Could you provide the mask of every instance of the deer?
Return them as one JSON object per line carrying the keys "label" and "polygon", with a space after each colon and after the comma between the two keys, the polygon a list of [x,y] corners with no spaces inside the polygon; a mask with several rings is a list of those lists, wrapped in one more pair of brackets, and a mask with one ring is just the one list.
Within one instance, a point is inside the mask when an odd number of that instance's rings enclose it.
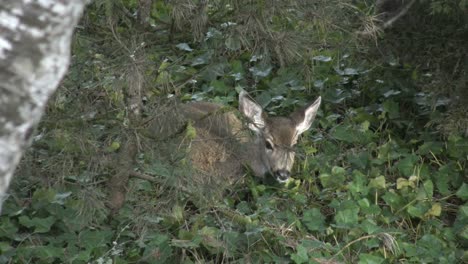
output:
{"label": "deer", "polygon": [[196,137],[190,140],[189,146],[190,150],[190,159],[193,166],[197,171],[207,175],[217,175],[228,178],[239,178],[239,175],[244,175],[245,167],[250,168],[254,175],[262,178],[270,174],[280,183],[285,183],[290,178],[295,156],[295,146],[300,135],[309,129],[317,114],[321,101],[321,96],[313,102],[297,110],[288,116],[269,116],[261,106],[252,99],[246,91],[242,90],[239,95],[239,108],[242,118],[238,117],[233,111],[226,111],[225,107],[214,103],[204,102],[194,102],[182,104],[181,110],[182,114],[196,130]]}

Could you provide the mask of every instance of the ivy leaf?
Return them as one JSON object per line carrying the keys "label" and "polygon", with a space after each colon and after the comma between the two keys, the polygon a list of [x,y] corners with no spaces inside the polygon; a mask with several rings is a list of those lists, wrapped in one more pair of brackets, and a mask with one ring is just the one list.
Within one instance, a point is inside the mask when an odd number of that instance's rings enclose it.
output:
{"label": "ivy leaf", "polygon": [[399,161],[397,167],[400,172],[404,175],[407,176],[411,176],[413,173],[413,169],[418,158],[416,155],[408,155],[408,156]]}
{"label": "ivy leaf", "polygon": [[79,234],[79,238],[82,243],[83,241],[82,246],[87,249],[92,249],[97,248],[103,246],[105,246],[107,242],[109,242],[113,234],[114,233],[108,230],[84,230]]}
{"label": "ivy leaf", "polygon": [[211,87],[218,93],[224,94],[228,92],[229,90],[225,83],[221,80],[213,80],[212,82],[211,80],[210,87]]}
{"label": "ivy leaf", "polygon": [[428,180],[424,182],[422,186],[420,186],[417,194],[416,199],[421,200],[428,199],[432,199],[433,193],[433,184],[431,180]]}
{"label": "ivy leaf", "polygon": [[325,217],[321,214],[320,210],[316,208],[311,208],[313,209],[306,210],[303,215],[303,221],[306,227],[311,231],[321,231],[325,229]]}
{"label": "ivy leaf", "polygon": [[34,249],[34,255],[40,259],[45,260],[53,260],[58,258],[63,257],[65,249],[61,247],[55,247],[51,245],[46,245],[48,246],[35,246]]}
{"label": "ivy leaf", "polygon": [[450,176],[455,174],[456,172],[451,168],[453,167],[446,165],[442,165],[439,169],[435,174],[433,178],[435,182],[435,184],[439,192],[444,195],[448,195],[452,193],[451,192],[449,185],[449,181],[452,179],[451,178]]}
{"label": "ivy leaf", "polygon": [[266,77],[269,75],[270,75],[272,68],[271,66],[260,66],[256,67],[253,67],[249,68],[249,71],[256,77]]}
{"label": "ivy leaf", "polygon": [[333,166],[331,174],[325,173],[320,174],[319,178],[321,182],[322,185],[326,188],[338,188],[342,186],[343,185],[346,178],[345,175],[346,172],[344,168],[337,166]]}
{"label": "ivy leaf", "polygon": [[[4,253],[5,252],[9,251],[10,250],[14,248],[9,244],[11,243],[4,242],[0,242],[0,252]],[[0,260],[1,262],[1,258],[0,256]],[[3,263],[7,263],[6,261]]]}
{"label": "ivy leaf", "polygon": [[369,187],[379,189],[385,189],[386,185],[386,181],[384,176],[380,176],[370,180]]}
{"label": "ivy leaf", "polygon": [[198,233],[202,238],[202,245],[206,248],[212,253],[214,254],[221,253],[223,250],[223,244],[219,239],[220,234],[219,236],[220,231],[217,228],[204,226]]}
{"label": "ivy leaf", "polygon": [[55,200],[56,192],[52,189],[40,189],[36,191],[35,190],[33,197],[33,208],[37,210],[46,206],[53,202]]}
{"label": "ivy leaf", "polygon": [[428,203],[420,202],[413,205],[408,206],[407,211],[412,217],[423,218],[424,214],[428,211],[429,208]]}
{"label": "ivy leaf", "polygon": [[5,217],[1,217],[3,218],[0,218],[0,237],[4,237],[13,238],[16,234],[18,231],[18,227],[11,222],[10,218]]}
{"label": "ivy leaf", "polygon": [[374,220],[370,219],[365,219],[360,225],[363,230],[368,234],[372,234],[376,233],[381,229]]}
{"label": "ivy leaf", "polygon": [[210,60],[213,54],[213,53],[209,51],[205,53],[198,57],[193,60],[191,66],[195,66],[205,64],[207,64]]}
{"label": "ivy leaf", "polygon": [[247,241],[245,235],[232,231],[226,231],[222,233],[223,237],[223,240],[228,250],[224,253],[231,254],[238,251],[243,249],[246,242]]}
{"label": "ivy leaf", "polygon": [[53,202],[51,203],[61,204],[59,205],[64,205],[65,200],[73,193],[71,192],[65,192],[63,193],[58,193],[56,194]]}
{"label": "ivy leaf", "polygon": [[441,142],[437,142],[429,141],[431,142],[426,142],[418,148],[417,153],[421,155],[431,154],[429,153],[431,153],[436,155],[442,153],[442,152],[444,148],[444,144]]}
{"label": "ivy leaf", "polygon": [[180,43],[175,46],[178,48],[178,49],[190,52],[194,50],[191,48],[190,47],[187,43]]}
{"label": "ivy leaf", "polygon": [[354,130],[348,126],[341,125],[337,127],[336,127],[332,135],[335,139],[342,141],[344,141],[348,143],[352,143],[356,142],[356,138],[355,134],[356,133],[350,132]]}
{"label": "ivy leaf", "polygon": [[343,203],[342,203],[337,210],[335,217],[336,224],[343,227],[349,227],[353,226],[358,223],[358,215],[360,211],[360,209],[358,205],[352,201],[347,201]]}
{"label": "ivy leaf", "polygon": [[397,189],[399,190],[404,188],[407,187],[415,188],[414,182],[412,181],[407,180],[409,179],[403,178],[398,178],[397,181]]}
{"label": "ivy leaf", "polygon": [[360,193],[361,194],[366,195],[368,192],[368,188],[366,183],[367,177],[361,172],[356,170],[352,172],[353,180],[348,184],[348,188],[355,197],[358,197]]}
{"label": "ivy leaf", "polygon": [[379,256],[370,254],[360,254],[359,256],[359,260],[358,264],[377,264],[384,263],[385,259]]}
{"label": "ivy leaf", "polygon": [[440,203],[436,203],[434,204],[433,204],[431,208],[426,214],[426,216],[434,216],[436,217],[440,216],[442,209],[441,205]]}
{"label": "ivy leaf", "polygon": [[327,62],[331,61],[333,59],[329,56],[319,55],[312,58],[312,59],[316,61]]}
{"label": "ivy leaf", "polygon": [[455,194],[456,194],[456,196],[464,200],[467,200],[468,198],[468,184],[464,183],[462,185]]}
{"label": "ivy leaf", "polygon": [[45,233],[49,231],[50,231],[51,226],[55,223],[56,219],[52,216],[50,216],[46,218],[41,218],[35,217],[31,219],[27,216],[20,216],[19,219],[20,224],[26,227],[30,228],[34,227],[35,228],[34,232],[39,233]]}
{"label": "ivy leaf", "polygon": [[165,263],[167,260],[172,254],[172,249],[169,243],[169,238],[167,235],[157,234],[151,240],[146,246],[143,254],[143,258],[148,258],[153,261],[160,263]]}
{"label": "ivy leaf", "polygon": [[227,38],[225,42],[226,48],[232,51],[235,51],[240,49],[241,48],[241,44],[240,40],[237,37],[231,36]]}
{"label": "ivy leaf", "polygon": [[385,112],[388,113],[388,117],[391,119],[394,119],[399,118],[400,114],[400,111],[398,103],[397,103],[392,100],[386,100],[382,105]]}
{"label": "ivy leaf", "polygon": [[308,262],[308,259],[307,250],[304,246],[300,245],[299,244],[296,248],[296,253],[291,254],[291,259],[295,262],[293,263],[299,264]]}
{"label": "ivy leaf", "polygon": [[404,199],[399,195],[392,190],[387,192],[382,196],[382,197],[385,202],[392,207],[396,209],[401,207],[402,205],[403,207]]}
{"label": "ivy leaf", "polygon": [[107,152],[116,152],[119,148],[120,150],[120,146],[121,146],[119,141],[113,141],[110,146],[107,147]]}

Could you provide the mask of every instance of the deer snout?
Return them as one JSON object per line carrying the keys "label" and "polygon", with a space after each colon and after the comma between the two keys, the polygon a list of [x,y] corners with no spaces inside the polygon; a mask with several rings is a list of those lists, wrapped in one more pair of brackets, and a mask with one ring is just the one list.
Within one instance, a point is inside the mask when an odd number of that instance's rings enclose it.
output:
{"label": "deer snout", "polygon": [[284,170],[279,170],[274,173],[276,178],[280,183],[284,183],[285,182],[289,179],[290,175],[290,172],[287,170],[286,170],[282,169]]}

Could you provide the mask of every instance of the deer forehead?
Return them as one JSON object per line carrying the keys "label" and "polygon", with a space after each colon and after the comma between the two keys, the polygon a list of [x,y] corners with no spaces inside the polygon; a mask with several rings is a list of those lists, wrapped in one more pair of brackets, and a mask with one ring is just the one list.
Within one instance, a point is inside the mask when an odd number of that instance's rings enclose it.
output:
{"label": "deer forehead", "polygon": [[271,139],[275,145],[290,147],[294,145],[296,140],[296,126],[295,122],[291,119],[286,117],[272,117],[267,119],[267,128],[265,137]]}

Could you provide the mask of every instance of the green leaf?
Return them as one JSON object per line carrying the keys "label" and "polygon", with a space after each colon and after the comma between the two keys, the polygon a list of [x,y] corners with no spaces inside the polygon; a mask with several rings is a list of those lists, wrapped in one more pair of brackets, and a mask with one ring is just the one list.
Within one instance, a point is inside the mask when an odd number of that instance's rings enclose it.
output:
{"label": "green leaf", "polygon": [[408,257],[413,257],[418,256],[418,249],[414,244],[410,243],[409,243],[404,242],[400,244],[400,246]]}
{"label": "green leaf", "polygon": [[453,226],[454,232],[458,233],[457,234],[465,239],[468,239],[468,224],[467,226],[468,220],[468,203],[464,205],[459,207],[454,225]]}
{"label": "green leaf", "polygon": [[440,216],[442,209],[441,205],[440,203],[436,203],[434,204],[433,204],[431,208],[426,214],[428,216],[433,216],[437,217]]}
{"label": "green leaf", "polygon": [[54,201],[56,196],[56,194],[55,190],[51,189],[39,189],[34,192],[33,197],[33,206],[36,210],[48,205]]}
{"label": "green leaf", "polygon": [[369,185],[369,187],[379,189],[385,189],[386,187],[386,181],[384,176],[380,176],[370,180]]}
{"label": "green leaf", "polygon": [[194,50],[191,48],[190,47],[187,43],[180,43],[175,46],[178,48],[178,49],[190,52]]}
{"label": "green leaf", "polygon": [[373,234],[379,232],[381,229],[374,220],[370,219],[365,219],[360,225],[363,230],[368,234]]}
{"label": "green leaf", "polygon": [[336,166],[333,166],[331,174],[326,173],[320,174],[319,178],[323,187],[328,188],[337,188],[341,187],[344,183],[345,179],[345,174],[346,172],[344,168]]}
{"label": "green leaf", "polygon": [[337,225],[343,227],[351,227],[357,224],[358,222],[358,215],[360,211],[360,209],[358,205],[353,201],[347,201],[342,203],[341,203],[334,218]]}
{"label": "green leaf", "polygon": [[419,147],[417,153],[421,155],[426,155],[431,153],[436,155],[442,153],[442,152],[444,149],[444,144],[441,142],[436,142],[430,141],[425,143]]}
{"label": "green leaf", "polygon": [[343,168],[338,166],[334,166],[332,169],[332,175],[337,176],[344,175],[346,172],[347,171]]}
{"label": "green leaf", "polygon": [[317,56],[315,56],[311,59],[318,61],[324,62],[328,62],[332,60],[333,59],[329,56],[319,55]]}
{"label": "green leaf", "polygon": [[261,66],[253,67],[249,68],[249,70],[253,75],[253,76],[262,78],[266,77],[271,74],[272,67],[268,65],[259,65]]}
{"label": "green leaf", "polygon": [[45,233],[49,231],[51,227],[55,222],[56,221],[55,217],[51,216],[50,216],[46,218],[41,218],[35,217],[31,219],[27,216],[20,216],[19,219],[19,223],[24,226],[30,228],[34,227],[35,228],[34,232],[39,233]]}
{"label": "green leaf", "polygon": [[462,185],[455,194],[457,194],[455,195],[461,199],[466,200],[468,200],[468,184],[464,183]]}
{"label": "green leaf", "polygon": [[53,262],[54,260],[61,259],[64,257],[64,253],[65,249],[61,247],[56,247],[49,245],[45,246],[35,246],[34,249],[34,255],[40,259],[44,260],[48,260]]}
{"label": "green leaf", "polygon": [[370,254],[360,254],[359,257],[359,264],[377,264],[384,263],[385,259],[379,256]]}
{"label": "green leaf", "polygon": [[110,152],[115,152],[120,149],[120,142],[116,141],[113,141],[109,147],[108,145],[107,151]]}
{"label": "green leaf", "polygon": [[431,207],[428,203],[420,202],[417,203],[409,206],[408,205],[407,211],[412,217],[423,218],[425,214]]}
{"label": "green leaf", "polygon": [[[0,253],[4,253],[12,249],[14,248],[9,244],[11,243],[5,242],[0,242]],[[0,263],[2,263],[1,256],[0,257]],[[7,262],[2,262],[5,263]]]}
{"label": "green leaf", "polygon": [[227,49],[233,51],[239,50],[241,47],[241,43],[238,37],[234,36],[231,36],[226,39],[225,44]]}
{"label": "green leaf", "polygon": [[193,60],[191,66],[195,66],[205,64],[207,64],[210,60],[213,54],[213,51],[209,50],[211,51],[209,51],[198,57]]}
{"label": "green leaf", "polygon": [[220,234],[219,228],[211,227],[206,226],[199,230],[198,235],[202,236],[202,245],[206,248],[212,253],[215,254],[223,252],[224,247],[222,241],[219,240]]}
{"label": "green leaf", "polygon": [[418,156],[414,155],[409,155],[399,161],[397,167],[400,172],[404,175],[406,176],[410,176],[413,174],[414,170],[414,165],[415,167],[417,160],[418,162]]}
{"label": "green leaf", "polygon": [[348,184],[348,188],[354,197],[360,197],[361,194],[365,196],[368,192],[367,181],[367,176],[362,173],[362,172],[355,170],[352,174],[353,180]]}
{"label": "green leaf", "polygon": [[293,263],[299,264],[308,262],[308,259],[307,250],[304,246],[300,245],[299,244],[296,248],[296,253],[291,254],[291,259],[295,262]]}
{"label": "green leaf", "polygon": [[398,190],[408,187],[415,188],[415,185],[413,181],[409,181],[408,179],[404,178],[398,178],[397,181],[397,190]]}
{"label": "green leaf", "polygon": [[145,259],[152,260],[149,262],[165,263],[171,256],[173,252],[171,247],[169,243],[170,241],[168,236],[166,235],[160,234],[156,234],[149,242],[146,246],[143,254],[143,258]]}
{"label": "green leaf", "polygon": [[83,230],[79,235],[79,239],[82,243],[81,242],[81,246],[87,249],[92,249],[104,246],[106,248],[106,244],[110,244],[113,233],[112,231],[108,230]]}
{"label": "green leaf", "polygon": [[366,151],[356,154],[349,154],[347,157],[347,158],[351,164],[360,169],[365,169],[369,164],[370,156],[368,152]]}
{"label": "green leaf", "polygon": [[465,225],[464,227],[459,234],[460,237],[466,240],[468,240],[468,225]]}
{"label": "green leaf", "polygon": [[348,143],[352,143],[357,142],[357,138],[355,134],[356,133],[351,132],[354,130],[349,126],[341,125],[337,127],[336,127],[331,136],[338,140],[347,142]]}
{"label": "green leaf", "polygon": [[316,208],[314,208],[304,211],[304,212],[302,220],[305,225],[309,231],[321,231],[325,229],[325,217],[321,214],[320,210]]}
{"label": "green leaf", "polygon": [[247,239],[246,239],[245,235],[238,233],[240,232],[230,231],[226,231],[222,233],[223,239],[223,240],[226,246],[227,252],[225,253],[229,254],[229,256],[233,257],[233,254],[237,252],[242,252],[246,247],[246,243]]}
{"label": "green leaf", "polygon": [[364,199],[360,199],[358,202],[358,205],[362,208],[368,208],[370,207],[370,203],[368,199],[366,198],[362,198]]}
{"label": "green leaf", "polygon": [[439,192],[444,195],[448,195],[452,193],[449,186],[449,183],[452,177],[450,176],[455,174],[456,173],[453,169],[452,166],[446,165],[444,165],[439,168],[439,170],[435,173],[433,178],[436,186]]}
{"label": "green leaf", "polygon": [[424,182],[422,186],[419,187],[416,199],[421,200],[428,199],[432,199],[433,195],[433,184],[431,180],[428,180]]}
{"label": "green leaf", "polygon": [[61,204],[59,205],[64,205],[65,200],[73,193],[71,192],[66,192],[62,193],[57,193],[54,198],[54,202],[53,200],[52,203]]}
{"label": "green leaf", "polygon": [[256,98],[257,102],[263,107],[265,107],[269,104],[271,103],[272,99],[271,95],[269,91],[264,91]]}
{"label": "green leaf", "polygon": [[222,94],[226,94],[229,90],[225,83],[221,80],[214,80],[210,82],[210,87],[212,87],[215,92]]}
{"label": "green leaf", "polygon": [[11,222],[10,218],[6,217],[1,217],[0,220],[0,237],[2,237],[13,238],[16,234],[18,231],[18,227]]}
{"label": "green leaf", "polygon": [[174,239],[171,241],[171,245],[175,247],[182,248],[190,248],[188,249],[198,248],[200,245],[202,239],[199,237],[197,237],[192,240],[183,240],[177,239],[179,240]]}
{"label": "green leaf", "polygon": [[391,190],[392,191],[387,191],[382,197],[385,202],[394,209],[400,209],[403,205],[404,207],[404,199],[398,194]]}
{"label": "green leaf", "polygon": [[399,117],[400,116],[400,112],[398,103],[397,103],[392,100],[385,100],[382,105],[384,110],[388,115],[389,118],[391,119],[395,119]]}

